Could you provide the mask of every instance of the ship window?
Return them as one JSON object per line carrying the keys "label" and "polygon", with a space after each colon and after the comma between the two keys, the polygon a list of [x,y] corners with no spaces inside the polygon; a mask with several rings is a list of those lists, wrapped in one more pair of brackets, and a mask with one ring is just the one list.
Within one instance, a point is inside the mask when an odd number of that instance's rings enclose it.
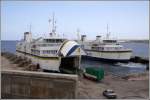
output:
{"label": "ship window", "polygon": [[55,43],[55,40],[53,39],[45,39],[46,42],[51,43]]}
{"label": "ship window", "polygon": [[116,43],[118,41],[114,40],[103,40],[103,42],[108,43]]}
{"label": "ship window", "polygon": [[43,50],[43,54],[56,54],[57,52],[57,50]]}
{"label": "ship window", "polygon": [[93,51],[95,48],[96,47],[92,47]]}
{"label": "ship window", "polygon": [[59,42],[62,42],[61,38],[60,40],[59,38]]}
{"label": "ship window", "polygon": [[51,50],[51,54],[56,54],[57,52],[57,50]]}
{"label": "ship window", "polygon": [[45,52],[47,51],[43,50],[43,54],[47,53]]}
{"label": "ship window", "polygon": [[52,39],[54,40],[51,40],[52,43],[55,43],[56,40]]}
{"label": "ship window", "polygon": [[59,39],[58,40],[57,38],[56,43],[59,43]]}
{"label": "ship window", "polygon": [[63,39],[56,39],[56,43],[62,43],[63,41]]}
{"label": "ship window", "polygon": [[44,41],[48,43],[61,43],[65,40],[61,39],[45,39]]}
{"label": "ship window", "polygon": [[99,50],[104,50],[104,48],[103,47],[99,47]]}
{"label": "ship window", "polygon": [[42,44],[42,46],[46,46],[46,44]]}
{"label": "ship window", "polygon": [[94,48],[97,50],[99,50],[99,47]]}

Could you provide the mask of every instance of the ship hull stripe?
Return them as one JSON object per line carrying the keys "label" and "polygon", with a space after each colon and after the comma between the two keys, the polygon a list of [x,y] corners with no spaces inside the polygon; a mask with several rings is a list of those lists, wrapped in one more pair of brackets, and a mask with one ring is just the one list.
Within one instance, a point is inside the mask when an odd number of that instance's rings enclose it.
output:
{"label": "ship hull stripe", "polygon": [[67,54],[67,56],[68,56],[76,50],[79,46],[80,45],[76,45],[72,47]]}

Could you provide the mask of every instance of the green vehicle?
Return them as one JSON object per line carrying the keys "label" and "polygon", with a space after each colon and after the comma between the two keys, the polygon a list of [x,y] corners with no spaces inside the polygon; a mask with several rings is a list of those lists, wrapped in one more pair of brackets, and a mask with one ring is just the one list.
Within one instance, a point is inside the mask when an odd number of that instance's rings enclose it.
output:
{"label": "green vehicle", "polygon": [[84,72],[84,76],[87,77],[93,78],[97,80],[98,81],[102,80],[104,77],[104,69],[100,67],[87,67],[89,68],[85,68]]}

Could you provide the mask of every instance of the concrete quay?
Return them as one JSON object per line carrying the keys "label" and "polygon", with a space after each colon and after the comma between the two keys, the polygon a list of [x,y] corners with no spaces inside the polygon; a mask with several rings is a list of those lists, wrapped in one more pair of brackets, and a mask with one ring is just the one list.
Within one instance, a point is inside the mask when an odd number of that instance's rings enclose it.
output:
{"label": "concrete quay", "polygon": [[2,96],[3,99],[24,99],[22,98],[31,99],[49,99],[47,98],[56,99],[54,98],[61,99],[72,99],[77,97],[77,92],[78,76],[76,75],[70,75],[54,73],[35,72],[28,71],[12,70],[3,70],[1,74],[1,78]]}

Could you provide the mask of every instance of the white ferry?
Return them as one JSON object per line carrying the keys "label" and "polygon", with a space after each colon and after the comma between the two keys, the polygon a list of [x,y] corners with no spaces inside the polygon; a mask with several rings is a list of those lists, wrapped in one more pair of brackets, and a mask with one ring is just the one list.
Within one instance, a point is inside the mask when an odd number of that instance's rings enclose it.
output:
{"label": "white ferry", "polygon": [[84,58],[84,57],[96,60],[106,61],[117,62],[125,62],[130,60],[132,54],[132,50],[130,49],[124,48],[123,45],[120,44],[116,41],[118,40],[113,39],[109,39],[108,37],[105,39],[101,39],[101,36],[96,36],[96,40],[92,41],[86,41],[86,35],[82,35],[80,43],[81,44],[83,49],[86,51],[87,55],[82,57]]}
{"label": "white ferry", "polygon": [[[65,39],[67,38],[58,37],[57,33],[56,35],[56,31],[55,20],[53,16],[53,24],[52,31],[51,31],[49,36],[47,37],[40,37],[36,39],[34,39],[33,40],[31,31],[29,32],[25,32],[24,35],[24,40],[21,41],[17,44],[16,49],[16,54],[21,57],[25,57],[32,60],[30,61],[34,62],[33,63],[38,65],[42,69],[48,71],[55,71],[59,72],[60,71],[60,67],[63,68],[61,67],[79,68],[80,66],[80,55],[84,55],[85,53],[80,47],[80,46],[77,42],[69,40]],[[79,63],[74,63],[77,62]]]}

